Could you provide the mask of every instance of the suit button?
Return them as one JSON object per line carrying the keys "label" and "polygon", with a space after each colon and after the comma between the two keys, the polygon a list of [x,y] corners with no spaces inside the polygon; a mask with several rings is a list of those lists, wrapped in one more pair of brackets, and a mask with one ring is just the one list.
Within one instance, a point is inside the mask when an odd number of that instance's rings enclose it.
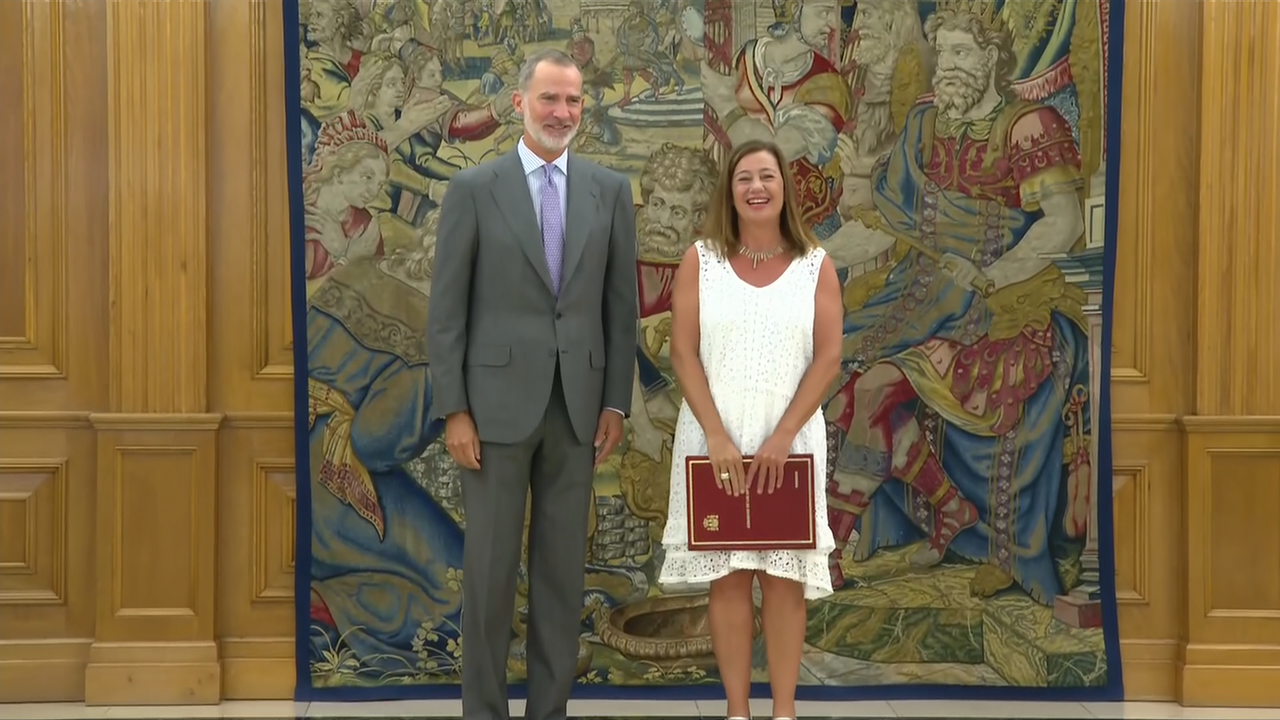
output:
{"label": "suit button", "polygon": [[563,313],[557,312],[555,315],[555,319],[559,320],[563,318]]}

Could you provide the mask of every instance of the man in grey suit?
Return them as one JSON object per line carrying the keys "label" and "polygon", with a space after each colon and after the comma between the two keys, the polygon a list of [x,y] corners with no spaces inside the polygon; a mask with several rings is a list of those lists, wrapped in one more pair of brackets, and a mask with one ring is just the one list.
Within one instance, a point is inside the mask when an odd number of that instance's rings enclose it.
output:
{"label": "man in grey suit", "polygon": [[634,209],[629,179],[566,151],[580,124],[583,96],[581,73],[571,58],[557,49],[531,53],[520,73],[514,108],[523,115],[525,132],[515,151],[453,176],[440,213],[429,321],[434,417],[445,417],[447,450],[463,469],[462,491],[465,516],[462,694],[465,720],[506,720],[508,714],[506,675],[527,493],[531,493],[529,545],[528,695],[526,717],[530,720],[563,720],[575,677],[593,470],[617,447],[630,406],[638,322]]}

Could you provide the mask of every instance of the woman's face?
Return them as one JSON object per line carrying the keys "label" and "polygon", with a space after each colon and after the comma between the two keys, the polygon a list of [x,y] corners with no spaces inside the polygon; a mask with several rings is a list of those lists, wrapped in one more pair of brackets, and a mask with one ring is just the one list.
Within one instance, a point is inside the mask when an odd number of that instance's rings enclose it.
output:
{"label": "woman's face", "polygon": [[735,207],[740,219],[744,221],[757,222],[771,219],[775,221],[781,216],[785,195],[785,191],[781,171],[773,154],[764,149],[745,156],[741,159],[735,169],[733,177],[733,192]]}
{"label": "woman's face", "polygon": [[432,56],[420,65],[415,78],[415,84],[420,87],[438,91],[442,86],[444,82],[441,62],[438,57]]}
{"label": "woman's face", "polygon": [[339,188],[343,197],[349,206],[363,208],[375,199],[386,181],[388,172],[387,163],[380,157],[366,157],[355,164],[352,168],[336,173],[334,179],[335,186]]}
{"label": "woman's face", "polygon": [[382,85],[378,92],[376,106],[383,109],[398,109],[403,101],[405,93],[405,77],[403,71],[398,67],[394,66],[387,70],[384,76]]}

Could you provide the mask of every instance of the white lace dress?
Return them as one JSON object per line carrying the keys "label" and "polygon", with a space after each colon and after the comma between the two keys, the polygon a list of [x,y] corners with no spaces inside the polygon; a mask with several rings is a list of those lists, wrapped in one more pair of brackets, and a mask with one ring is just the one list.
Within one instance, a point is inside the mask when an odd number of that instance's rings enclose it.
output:
{"label": "white lace dress", "polygon": [[[727,431],[743,455],[752,454],[769,437],[786,411],[813,358],[813,324],[817,280],[825,252],[820,249],[794,261],[777,281],[761,289],[744,282],[726,261],[699,241],[700,358],[717,408]],[[815,459],[817,549],[806,551],[692,551],[688,550],[685,457],[708,453],[705,434],[686,403],[681,404],[674,439],[668,515],[662,541],[665,556],[658,580],[661,585],[705,584],[739,569],[754,570],[802,583],[806,599],[815,599],[832,594],[828,557],[834,548],[825,499],[827,449],[824,421],[820,409],[807,421],[794,440],[791,453],[812,453]]]}

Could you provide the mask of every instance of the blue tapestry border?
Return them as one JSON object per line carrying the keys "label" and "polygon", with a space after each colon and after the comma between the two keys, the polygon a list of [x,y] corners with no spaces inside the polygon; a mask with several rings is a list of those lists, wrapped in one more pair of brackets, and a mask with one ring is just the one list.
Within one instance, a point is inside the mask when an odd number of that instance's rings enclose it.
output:
{"label": "blue tapestry border", "polygon": [[[290,263],[295,399],[295,446],[297,489],[295,604],[296,701],[350,701],[456,699],[461,695],[460,685],[385,686],[372,688],[316,688],[311,685],[308,639],[310,624],[311,504],[308,416],[305,250],[303,242],[291,242]],[[1100,576],[1108,683],[1100,687],[1076,688],[931,685],[824,686],[800,685],[796,699],[815,701],[890,700],[1121,701],[1124,697],[1115,583],[1114,522],[1104,522],[1099,529]],[[1102,348],[1111,348],[1118,223],[1120,141],[1124,35],[1124,0],[1109,0],[1109,13],[1106,106],[1106,179]],[[290,235],[294,240],[306,236],[302,196],[302,130],[294,115],[301,106],[301,88],[297,82],[285,82],[286,106],[294,110],[285,123],[288,161]],[[1098,517],[1113,518],[1112,473],[1111,352],[1101,352],[1101,381],[1097,432],[1099,475]],[[719,685],[631,687],[575,685],[572,697],[585,699],[650,700],[720,700],[725,698]],[[285,78],[299,78],[299,0],[282,0]],[[752,686],[752,697],[768,698],[771,693],[768,684],[758,683]],[[525,698],[524,685],[512,685],[509,692],[512,699]]]}

